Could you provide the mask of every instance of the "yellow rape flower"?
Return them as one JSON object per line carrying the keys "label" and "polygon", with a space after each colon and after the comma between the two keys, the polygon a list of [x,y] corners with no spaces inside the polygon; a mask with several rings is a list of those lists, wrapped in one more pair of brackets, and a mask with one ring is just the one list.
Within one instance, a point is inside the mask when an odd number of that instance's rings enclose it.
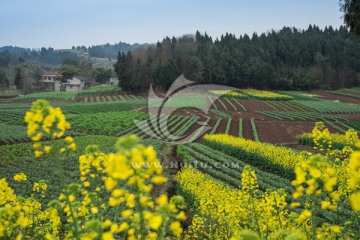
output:
{"label": "yellow rape flower", "polygon": [[172,223],[171,222],[170,227],[171,231],[175,234],[173,235],[180,236],[183,230],[182,230],[180,222],[176,221]]}
{"label": "yellow rape flower", "polygon": [[149,224],[151,228],[155,230],[159,229],[159,228],[161,225],[163,220],[161,215],[155,215],[149,220]]}
{"label": "yellow rape flower", "polygon": [[26,181],[27,180],[27,176],[23,173],[18,173],[20,174],[16,174],[14,177],[15,182],[16,181],[20,181],[18,182],[22,181]]}
{"label": "yellow rape flower", "polygon": [[156,199],[157,204],[160,204],[158,205],[163,206],[168,203],[168,198],[166,194],[163,194]]}

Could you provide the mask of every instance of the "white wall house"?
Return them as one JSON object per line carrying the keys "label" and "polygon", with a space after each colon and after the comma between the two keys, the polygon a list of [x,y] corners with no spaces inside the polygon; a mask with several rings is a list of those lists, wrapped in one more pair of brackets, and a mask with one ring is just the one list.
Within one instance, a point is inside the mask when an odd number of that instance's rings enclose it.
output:
{"label": "white wall house", "polygon": [[62,83],[62,84],[64,91],[69,92],[83,90],[86,84],[86,78],[85,78],[81,76],[74,76],[73,78],[69,79],[64,83]]}
{"label": "white wall house", "polygon": [[57,72],[46,72],[42,75],[42,79],[39,81],[44,84],[44,89],[47,91],[53,91],[57,92],[64,91],[68,92],[75,91],[83,90],[86,84],[86,78],[81,76],[75,76],[70,79],[67,79],[66,82],[62,82],[61,77],[61,75]]}
{"label": "white wall house", "polygon": [[116,87],[119,83],[119,79],[117,78],[110,78],[109,82],[110,80],[110,85],[115,85]]}
{"label": "white wall house", "polygon": [[60,78],[61,76],[62,75],[57,72],[45,72],[42,76],[42,80],[41,78],[40,83],[42,83],[45,90],[48,91],[60,91],[61,82]]}

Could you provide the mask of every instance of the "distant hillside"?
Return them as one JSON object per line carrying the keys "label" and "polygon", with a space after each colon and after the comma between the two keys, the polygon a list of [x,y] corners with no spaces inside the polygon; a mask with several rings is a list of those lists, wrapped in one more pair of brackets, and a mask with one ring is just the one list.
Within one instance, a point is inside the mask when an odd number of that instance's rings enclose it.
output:
{"label": "distant hillside", "polygon": [[61,65],[64,59],[72,59],[78,61],[82,59],[101,66],[112,66],[112,62],[111,59],[116,60],[117,58],[118,52],[122,52],[126,53],[129,51],[133,51],[139,48],[145,49],[151,45],[149,44],[130,44],[122,42],[115,44],[111,44],[95,45],[88,48],[84,46],[72,47],[72,49],[58,49],[58,50],[51,48],[31,49],[14,46],[6,46],[0,47],[0,67],[6,67],[9,65],[15,65],[24,62],[33,62],[48,66],[56,66]]}
{"label": "distant hillside", "polygon": [[108,43],[103,45],[99,45],[93,46],[88,48],[88,52],[90,56],[94,57],[103,58],[117,58],[119,52],[123,53],[122,52],[126,53],[129,51],[133,51],[139,48],[147,48],[151,45],[149,44],[140,44],[136,43],[134,44],[130,44],[122,42],[119,42],[119,43],[112,45]]}
{"label": "distant hillside", "polygon": [[10,53],[20,53],[28,51],[30,51],[30,49],[22,48],[23,47],[11,46],[2,46],[4,47],[0,47],[0,52],[8,51]]}

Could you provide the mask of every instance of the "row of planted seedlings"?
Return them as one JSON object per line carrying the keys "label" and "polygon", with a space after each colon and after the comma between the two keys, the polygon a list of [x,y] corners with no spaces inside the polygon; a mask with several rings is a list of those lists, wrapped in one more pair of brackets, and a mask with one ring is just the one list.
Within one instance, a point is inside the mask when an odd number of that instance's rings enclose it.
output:
{"label": "row of planted seedlings", "polygon": [[[184,166],[196,168],[204,173],[221,182],[234,188],[241,188],[240,179],[241,181],[241,173],[244,169],[245,166],[251,164],[251,168],[255,171],[258,179],[259,186],[259,190],[263,192],[267,190],[271,190],[284,189],[287,195],[286,200],[289,204],[298,201],[303,207],[306,201],[306,197],[302,197],[298,199],[294,199],[292,194],[295,190],[291,183],[290,179],[275,174],[256,167],[249,161],[240,157],[236,157],[230,156],[220,151],[215,150],[211,147],[206,146],[198,143],[191,143],[184,145],[179,145],[177,149],[177,154],[184,158]],[[333,214],[328,211],[324,211],[318,216],[321,220],[321,222],[328,221],[333,223],[337,223],[338,219],[333,219]],[[351,209],[344,209],[344,210],[339,217],[342,219],[348,218],[351,214]],[[290,206],[290,211],[300,212],[304,209],[301,208],[294,208]],[[320,196],[317,200],[318,204],[322,201]]]}
{"label": "row of planted seedlings", "polygon": [[[228,111],[237,111],[242,112],[240,111],[246,112],[247,110],[238,98],[234,98],[226,96],[222,96],[215,99],[208,97],[209,102],[210,102],[215,110],[220,110],[218,106],[217,107],[216,102],[219,103],[219,104],[223,110]],[[226,104],[226,103],[231,107],[228,108]]]}

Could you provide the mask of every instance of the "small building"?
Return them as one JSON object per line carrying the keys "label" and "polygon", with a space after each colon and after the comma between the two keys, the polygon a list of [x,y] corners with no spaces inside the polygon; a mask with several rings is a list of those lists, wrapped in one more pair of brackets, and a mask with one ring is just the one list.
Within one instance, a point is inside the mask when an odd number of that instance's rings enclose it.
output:
{"label": "small building", "polygon": [[86,84],[86,78],[81,76],[75,76],[72,78],[67,80],[66,82],[62,83],[62,91],[70,92],[75,91],[83,90]]}
{"label": "small building", "polygon": [[62,75],[57,72],[46,72],[42,75],[42,79],[40,81],[41,85],[42,83],[42,88],[46,91],[60,91],[61,87],[61,79],[60,79]]}
{"label": "small building", "polygon": [[64,83],[61,77],[63,76],[57,72],[46,72],[42,75],[42,79],[40,80],[40,84],[41,82],[43,86],[42,86],[45,91],[53,91],[57,92],[64,91],[68,92],[75,91],[83,90],[86,85],[86,78],[81,76],[75,76],[70,79],[67,79]]}
{"label": "small building", "polygon": [[110,80],[110,85],[115,85],[116,87],[119,83],[119,79],[117,78],[110,78],[109,82]]}

